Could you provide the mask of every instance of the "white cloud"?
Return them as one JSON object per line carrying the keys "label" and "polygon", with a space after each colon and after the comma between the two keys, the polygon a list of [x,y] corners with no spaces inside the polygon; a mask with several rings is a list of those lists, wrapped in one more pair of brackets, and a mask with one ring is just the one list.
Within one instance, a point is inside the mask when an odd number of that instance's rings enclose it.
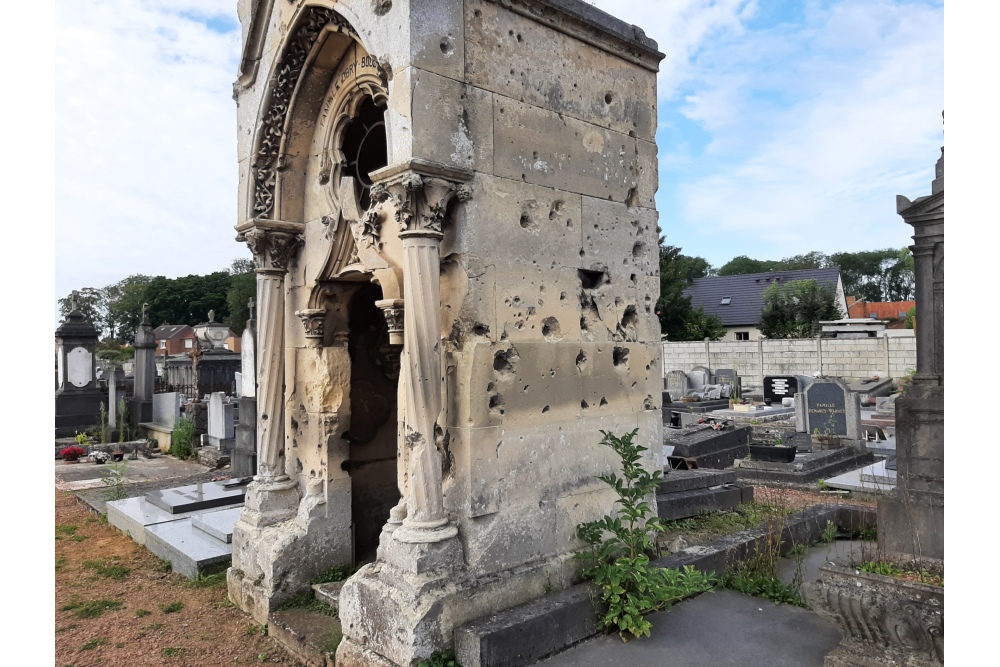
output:
{"label": "white cloud", "polygon": [[[741,75],[715,77],[711,66],[700,72],[706,89],[689,96],[684,112],[713,132],[712,154],[719,169],[678,186],[684,219],[688,225],[725,230],[753,229],[758,237],[789,247],[806,240],[808,247],[796,245],[793,252],[816,248],[829,252],[894,245],[907,236],[906,228],[894,213],[894,194],[927,195],[941,140],[940,112],[943,107],[943,22],[941,9],[917,5],[849,1],[836,4],[826,11],[814,9],[807,25],[770,49],[770,40],[747,36],[758,58],[723,64]],[[761,113],[751,93],[772,87],[770,81],[752,82],[755,72],[764,79],[779,66],[775,58],[788,63],[778,75],[793,103],[784,109],[765,104],[769,113]],[[719,109],[705,100],[729,100],[730,117],[721,120]],[[725,148],[746,142],[748,137],[756,138],[743,155]],[[796,44],[793,62],[788,62],[789,44]],[[737,117],[753,118],[752,125],[736,122]]]}
{"label": "white cloud", "polygon": [[[234,243],[237,187],[235,104],[230,97],[239,54],[239,29],[232,0],[105,0],[83,3],[59,0],[56,9],[56,295],[84,286],[100,287],[135,272],[173,276],[223,269],[233,257],[249,255],[244,246]],[[209,24],[227,30],[223,33],[209,28]]]}

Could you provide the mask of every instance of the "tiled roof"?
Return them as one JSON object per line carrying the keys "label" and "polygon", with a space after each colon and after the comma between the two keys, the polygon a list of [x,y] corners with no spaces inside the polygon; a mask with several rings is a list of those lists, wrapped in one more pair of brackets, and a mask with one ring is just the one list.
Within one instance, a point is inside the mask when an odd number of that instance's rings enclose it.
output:
{"label": "tiled roof", "polygon": [[849,317],[856,318],[870,318],[872,313],[876,314],[875,319],[894,320],[900,318],[900,313],[904,313],[904,318],[907,311],[915,306],[915,301],[879,302],[869,302],[861,300],[850,305],[849,310],[850,312]]}
{"label": "tiled roof", "polygon": [[[696,279],[684,293],[691,298],[692,307],[704,309],[705,313],[719,317],[724,326],[753,326],[759,322],[763,303],[762,292],[776,279],[780,285],[793,280],[815,280],[822,285],[829,283],[835,288],[838,284],[840,273],[839,268],[835,268],[791,270],[729,276],[718,276]],[[726,305],[722,304],[728,296],[729,301]]]}
{"label": "tiled roof", "polygon": [[167,339],[171,338],[181,333],[186,330],[193,331],[188,325],[161,325],[154,330],[154,337],[156,340]]}

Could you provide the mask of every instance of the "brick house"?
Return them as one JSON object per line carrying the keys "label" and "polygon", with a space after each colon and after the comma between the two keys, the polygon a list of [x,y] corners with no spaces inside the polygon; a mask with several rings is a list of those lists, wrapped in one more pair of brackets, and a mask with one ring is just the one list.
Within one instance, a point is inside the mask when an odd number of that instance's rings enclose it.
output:
{"label": "brick house", "polygon": [[154,336],[156,344],[156,356],[170,356],[188,353],[195,347],[195,333],[193,328],[187,325],[174,325],[164,324],[154,329]]}
{"label": "brick house", "polygon": [[849,318],[856,319],[864,318],[889,321],[887,328],[893,329],[898,328],[905,328],[906,313],[915,306],[915,301],[877,302],[871,302],[851,296],[847,297]]}

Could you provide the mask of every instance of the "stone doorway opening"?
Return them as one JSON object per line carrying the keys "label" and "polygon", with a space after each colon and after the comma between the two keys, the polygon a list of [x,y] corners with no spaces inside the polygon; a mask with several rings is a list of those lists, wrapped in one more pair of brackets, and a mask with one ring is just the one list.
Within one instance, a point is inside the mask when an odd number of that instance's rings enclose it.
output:
{"label": "stone doorway opening", "polygon": [[389,517],[390,510],[400,499],[397,481],[397,394],[401,346],[390,344],[388,328],[384,314],[374,303],[382,297],[381,288],[370,284],[359,288],[350,301],[348,348],[351,364],[350,399],[350,425],[344,437],[349,443],[349,456],[343,467],[351,477],[352,499],[352,519],[355,563],[374,560],[381,531]]}

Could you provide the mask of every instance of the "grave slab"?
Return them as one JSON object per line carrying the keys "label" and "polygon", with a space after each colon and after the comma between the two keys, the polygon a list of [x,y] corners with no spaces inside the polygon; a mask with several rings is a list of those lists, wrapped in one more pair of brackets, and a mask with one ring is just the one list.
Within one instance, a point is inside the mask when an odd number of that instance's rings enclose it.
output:
{"label": "grave slab", "polygon": [[146,548],[162,559],[170,561],[174,571],[190,579],[196,579],[201,571],[210,566],[230,562],[232,551],[231,545],[217,539],[202,531],[194,529],[191,518],[178,519],[180,520],[151,525],[146,530]]}
{"label": "grave slab", "polygon": [[149,491],[145,496],[150,503],[172,514],[202,510],[230,505],[244,503],[245,487],[226,488],[222,482],[208,482],[168,489]]}
{"label": "grave slab", "polygon": [[837,449],[816,451],[807,453],[798,453],[794,461],[790,463],[759,461],[741,459],[734,462],[739,480],[754,483],[771,483],[812,486],[814,482],[820,479],[829,479],[845,471],[864,466],[874,462],[874,455],[868,451],[860,452],[850,447],[842,447]]}
{"label": "grave slab", "polygon": [[197,512],[189,512],[177,514],[172,514],[152,504],[142,497],[134,497],[116,501],[111,501],[106,504],[108,522],[130,536],[132,540],[141,545],[145,545],[146,528],[150,526],[193,516]]}
{"label": "grave slab", "polygon": [[242,506],[221,510],[196,515],[191,518],[193,527],[225,543],[231,543],[234,525],[239,518],[243,508]]}

